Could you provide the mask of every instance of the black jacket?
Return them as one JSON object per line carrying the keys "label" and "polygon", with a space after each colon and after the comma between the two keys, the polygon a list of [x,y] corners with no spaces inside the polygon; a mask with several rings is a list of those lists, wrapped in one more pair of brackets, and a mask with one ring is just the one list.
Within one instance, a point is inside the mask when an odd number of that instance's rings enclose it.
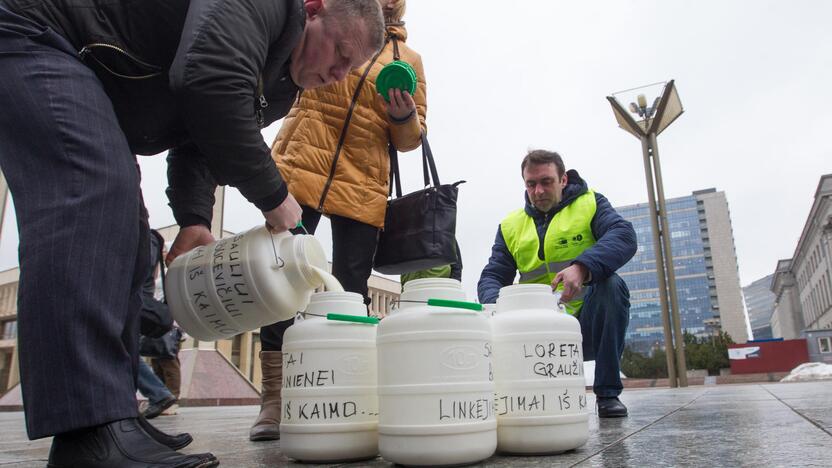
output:
{"label": "black jacket", "polygon": [[[632,258],[637,251],[637,237],[631,223],[619,215],[604,196],[595,191],[596,211],[590,226],[596,243],[578,256],[572,263],[580,263],[588,269],[591,275],[590,284],[605,280]],[[495,303],[501,287],[512,284],[517,272],[517,266],[515,260],[509,251],[499,226],[489,261],[483,270],[478,283],[478,298],[481,303]],[[574,169],[567,171],[568,183],[564,189],[562,201],[545,214],[537,210],[525,195],[525,212],[534,220],[539,240],[538,258],[544,259],[544,241],[550,222],[558,212],[588,191],[587,184]]]}
{"label": "black jacket", "polygon": [[177,222],[182,226],[199,223],[210,224],[213,193],[217,184],[236,186],[248,200],[264,211],[277,207],[288,193],[260,132],[262,127],[282,117],[287,113],[299,90],[288,74],[289,56],[300,39],[305,23],[302,0],[0,0],[12,10],[58,32],[74,46],[82,59],[96,72],[112,101],[118,118],[132,151],[137,154],[153,154],[169,149],[168,196]]}

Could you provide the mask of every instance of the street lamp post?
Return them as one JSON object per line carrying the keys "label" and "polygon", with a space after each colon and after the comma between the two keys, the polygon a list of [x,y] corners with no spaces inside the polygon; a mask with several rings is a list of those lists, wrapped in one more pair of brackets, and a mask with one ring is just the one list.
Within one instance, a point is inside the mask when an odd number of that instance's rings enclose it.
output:
{"label": "street lamp post", "polygon": [[671,247],[669,226],[656,137],[682,113],[683,109],[673,80],[666,83],[660,97],[648,107],[645,95],[639,94],[636,103],[630,103],[629,107],[631,112],[639,115],[643,119],[637,122],[613,96],[606,97],[611,105],[617,121],[623,129],[641,140],[642,146],[655,257],[667,361],[668,375],[671,387],[687,387],[686,366],[684,348]]}

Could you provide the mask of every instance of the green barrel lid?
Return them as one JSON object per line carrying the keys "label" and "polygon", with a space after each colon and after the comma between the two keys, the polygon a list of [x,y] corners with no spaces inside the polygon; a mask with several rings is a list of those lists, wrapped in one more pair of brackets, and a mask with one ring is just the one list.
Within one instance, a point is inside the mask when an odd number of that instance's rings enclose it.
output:
{"label": "green barrel lid", "polygon": [[416,92],[417,80],[416,74],[412,67],[407,63],[402,61],[394,61],[383,67],[376,79],[376,88],[385,100],[389,102],[389,89],[400,89],[408,92],[412,95]]}
{"label": "green barrel lid", "polygon": [[329,313],[326,318],[329,320],[359,323],[370,324],[379,324],[379,319],[375,317],[359,316],[354,316],[350,315]]}

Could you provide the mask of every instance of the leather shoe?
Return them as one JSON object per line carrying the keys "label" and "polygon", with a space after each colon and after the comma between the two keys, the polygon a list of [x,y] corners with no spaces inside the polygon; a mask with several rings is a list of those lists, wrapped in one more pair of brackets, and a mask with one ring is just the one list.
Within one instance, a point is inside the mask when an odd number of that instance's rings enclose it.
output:
{"label": "leather shoe", "polygon": [[172,395],[168,395],[168,396],[158,402],[154,403],[150,402],[141,414],[147,419],[152,419],[158,416],[166,409],[170,407],[178,401],[177,398]]}
{"label": "leather shoe", "polygon": [[93,427],[61,434],[54,437],[50,451],[48,463],[49,468],[81,467],[88,468],[135,468],[152,466],[162,468],[203,468],[216,467],[220,462],[210,453],[191,455],[180,454],[157,442],[144,431],[136,418],[128,418]]}
{"label": "leather shoe", "polygon": [[597,397],[597,409],[599,418],[611,418],[628,417],[628,412],[627,407],[616,397]]}
{"label": "leather shoe", "polygon": [[137,420],[142,429],[156,441],[174,450],[179,450],[190,444],[193,440],[192,436],[188,433],[183,433],[172,435],[163,432],[155,427],[143,417],[139,416]]}

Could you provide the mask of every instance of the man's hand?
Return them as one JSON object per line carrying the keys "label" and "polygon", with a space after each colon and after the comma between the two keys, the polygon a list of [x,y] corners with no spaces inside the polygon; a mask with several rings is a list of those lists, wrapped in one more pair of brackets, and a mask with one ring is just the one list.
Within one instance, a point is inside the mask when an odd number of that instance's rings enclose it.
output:
{"label": "man's hand", "polygon": [[416,105],[411,95],[407,91],[403,91],[399,89],[392,88],[388,90],[389,102],[384,103],[386,104],[388,114],[394,119],[400,121],[405,119],[416,111]]}
{"label": "man's hand", "polygon": [[165,259],[166,265],[170,265],[176,257],[187,252],[196,247],[210,244],[215,241],[214,237],[206,226],[202,225],[193,225],[182,228],[177,235]]}
{"label": "man's hand", "polygon": [[287,198],[277,207],[269,211],[263,213],[266,220],[266,224],[272,233],[276,234],[296,227],[301,220],[302,210],[300,206],[292,195],[288,194]]}
{"label": "man's hand", "polygon": [[578,262],[558,272],[552,283],[553,291],[562,282],[564,287],[561,297],[561,302],[568,302],[572,300],[580,293],[584,282],[587,277],[588,271],[586,267]]}

